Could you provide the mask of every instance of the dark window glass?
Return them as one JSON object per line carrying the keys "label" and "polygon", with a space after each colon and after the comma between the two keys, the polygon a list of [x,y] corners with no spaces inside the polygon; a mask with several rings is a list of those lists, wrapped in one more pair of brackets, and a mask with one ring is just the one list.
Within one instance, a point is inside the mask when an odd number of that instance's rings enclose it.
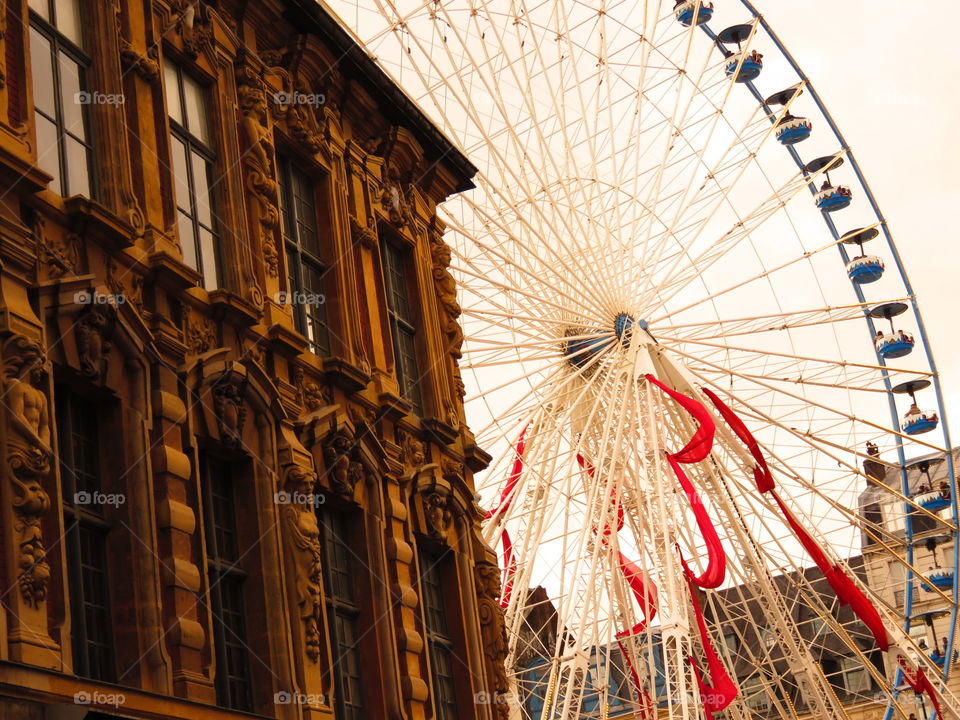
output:
{"label": "dark window glass", "polygon": [[52,189],[64,197],[75,195],[92,196],[92,148],[90,140],[88,105],[102,96],[88,92],[87,77],[91,60],[84,51],[78,0],[31,0],[30,5],[30,47],[38,152],[38,165],[53,176]]}
{"label": "dark window glass", "polygon": [[346,720],[360,720],[363,716],[363,689],[361,679],[361,662],[358,626],[360,609],[356,603],[356,595],[354,586],[355,554],[350,548],[347,523],[342,513],[327,511],[320,516],[323,532],[324,563],[326,572],[328,619],[332,634],[331,643],[334,654],[333,662],[337,709],[337,717]]}
{"label": "dark window glass", "polygon": [[393,341],[398,382],[402,396],[411,402],[416,410],[421,410],[422,400],[419,381],[420,373],[416,350],[416,324],[410,307],[409,286],[405,273],[406,261],[405,253],[398,247],[386,241],[382,246],[382,252],[388,310]]}
{"label": "dark window glass", "polygon": [[219,288],[220,264],[220,240],[213,196],[215,154],[212,148],[212,137],[208,120],[210,111],[205,89],[178,66],[164,61],[164,80],[171,131],[171,157],[177,212],[177,224],[185,263],[202,274],[204,288],[211,289]]}
{"label": "dark window glass", "polygon": [[74,672],[78,675],[108,682],[117,681],[111,620],[107,557],[107,538],[109,526],[104,514],[105,507],[100,462],[99,412],[96,404],[73,393],[65,387],[57,387],[56,398],[60,472],[64,502],[65,538],[71,617]]}
{"label": "dark window glass", "polygon": [[453,640],[448,629],[443,599],[441,574],[443,558],[421,550],[419,556],[420,578],[423,614],[431,665],[430,676],[435,718],[439,720],[453,720],[457,718],[455,693]]}
{"label": "dark window glass", "polygon": [[321,259],[320,239],[318,229],[317,187],[310,177],[298,169],[286,159],[281,159],[279,176],[282,224],[289,271],[288,281],[289,295],[297,330],[308,339],[311,351],[319,355],[328,355],[330,351],[329,329],[327,321],[324,286],[325,267]]}
{"label": "dark window glass", "polygon": [[244,586],[246,575],[242,567],[236,529],[236,510],[230,464],[220,459],[206,454],[202,462],[206,524],[207,562],[210,588],[208,601],[214,617],[214,644],[217,666],[215,678],[218,704],[238,710],[252,711],[250,688],[251,678],[244,608]]}

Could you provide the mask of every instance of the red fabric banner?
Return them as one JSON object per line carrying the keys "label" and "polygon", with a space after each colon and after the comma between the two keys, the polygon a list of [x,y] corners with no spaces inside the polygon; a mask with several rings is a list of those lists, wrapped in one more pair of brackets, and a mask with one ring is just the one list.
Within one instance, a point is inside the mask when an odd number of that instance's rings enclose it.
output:
{"label": "red fabric banner", "polygon": [[682,468],[672,455],[668,455],[668,460],[680,484],[687,496],[708,549],[708,564],[702,575],[696,577],[681,553],[681,562],[685,572],[692,582],[702,588],[717,588],[722,584],[725,577],[726,559],[720,539],[715,527],[706,509],[689,479]]}
{"label": "red fabric banner", "polygon": [[[943,720],[938,694],[929,679],[926,675],[924,669],[920,667],[913,671],[908,667],[906,658],[902,655],[898,655],[897,660],[901,668],[906,683],[916,692],[921,694],[925,694],[930,698],[939,719]],[[914,672],[913,677],[909,673]]]}
{"label": "red fabric banner", "polygon": [[693,668],[705,708],[710,714],[723,711],[738,696],[738,689],[713,647],[696,593],[693,582],[688,573],[687,580],[702,645],[706,657],[708,670],[712,684],[708,685],[704,681],[701,670],[695,659],[691,656],[689,660]]}
{"label": "red fabric banner", "polygon": [[641,633],[655,616],[657,611],[658,587],[654,582],[639,566],[632,562],[618,551],[619,564],[621,572],[628,583],[635,599],[639,605],[643,614],[643,618],[631,628],[617,633],[618,638]]}
{"label": "red fabric banner", "polygon": [[818,567],[822,572],[842,605],[849,605],[853,611],[872,633],[879,648],[885,652],[889,647],[889,638],[881,617],[876,608],[863,592],[840,567],[832,563],[818,543],[799,523],[776,492],[771,492],[786,521]]}
{"label": "red fabric banner", "polygon": [[753,471],[758,490],[763,494],[775,488],[775,483],[758,442],[740,418],[713,392],[704,386],[703,391],[711,400],[724,420],[742,442],[746,444],[756,462]]}
{"label": "red fabric banner", "polygon": [[[512,502],[514,489],[518,483],[524,468],[523,456],[525,448],[525,435],[527,428],[525,427],[519,436],[515,451],[515,458],[505,486],[501,494],[497,509],[486,512],[485,517],[487,519],[506,512]],[[513,558],[512,543],[506,528],[503,529],[501,540],[503,546],[504,564],[504,579],[500,602],[503,608],[507,608],[512,593],[514,576],[516,568]]]}
{"label": "red fabric banner", "polygon": [[712,418],[706,409],[699,401],[680,393],[665,385],[648,373],[645,378],[652,384],[658,387],[675,401],[697,420],[699,426],[697,430],[688,442],[680,451],[671,454],[678,462],[686,464],[698,462],[706,458],[711,449],[715,430],[715,425]]}

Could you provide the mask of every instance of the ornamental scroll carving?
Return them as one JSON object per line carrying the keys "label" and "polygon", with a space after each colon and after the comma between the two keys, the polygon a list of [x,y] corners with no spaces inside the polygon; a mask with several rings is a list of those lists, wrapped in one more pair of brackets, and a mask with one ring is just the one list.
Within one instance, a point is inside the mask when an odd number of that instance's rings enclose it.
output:
{"label": "ornamental scroll carving", "polygon": [[282,519],[287,531],[289,553],[294,565],[296,582],[296,595],[300,619],[304,627],[306,652],[311,661],[318,662],[321,648],[320,620],[321,600],[321,549],[317,519],[314,511],[317,477],[313,471],[293,463],[285,468],[283,478],[282,491],[279,497],[282,505]]}
{"label": "ornamental scroll carving", "polygon": [[278,188],[276,180],[272,134],[268,126],[266,93],[264,84],[249,67],[243,67],[237,74],[238,87],[237,94],[242,126],[248,143],[247,150],[243,157],[245,172],[245,186],[255,199],[259,246],[268,274],[272,277],[279,277],[279,256],[274,239],[274,233],[279,221]]}
{"label": "ornamental scroll carving", "polygon": [[51,570],[45,559],[45,548],[42,530],[42,520],[49,510],[51,503],[43,484],[51,470],[51,460],[49,404],[44,389],[47,368],[46,354],[41,344],[22,336],[14,336],[3,344],[4,393],[8,427],[7,454],[8,476],[12,485],[13,507],[18,555],[19,589],[25,601],[36,609],[45,599]]}
{"label": "ornamental scroll carving", "polygon": [[507,720],[509,716],[509,688],[506,675],[505,665],[508,649],[504,615],[498,599],[500,595],[500,569],[491,563],[478,563],[475,567],[475,578],[482,643],[487,676],[490,687],[491,695],[494,699],[493,713],[496,720]]}

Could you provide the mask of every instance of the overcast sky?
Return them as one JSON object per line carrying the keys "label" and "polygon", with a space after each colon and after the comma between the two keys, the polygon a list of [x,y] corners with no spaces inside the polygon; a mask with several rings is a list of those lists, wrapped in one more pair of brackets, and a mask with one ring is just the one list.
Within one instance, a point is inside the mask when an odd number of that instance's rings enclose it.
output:
{"label": "overcast sky", "polygon": [[[960,303],[960,234],[956,215],[960,202],[960,145],[958,138],[957,91],[960,85],[960,44],[954,24],[946,20],[957,6],[939,0],[918,6],[890,0],[880,2],[821,0],[793,3],[780,0],[754,0],[756,7],[763,14],[816,87],[855,154],[887,220],[919,300],[944,385],[954,445],[960,443],[960,334],[956,329]],[[730,11],[731,0],[716,0],[717,10]]]}

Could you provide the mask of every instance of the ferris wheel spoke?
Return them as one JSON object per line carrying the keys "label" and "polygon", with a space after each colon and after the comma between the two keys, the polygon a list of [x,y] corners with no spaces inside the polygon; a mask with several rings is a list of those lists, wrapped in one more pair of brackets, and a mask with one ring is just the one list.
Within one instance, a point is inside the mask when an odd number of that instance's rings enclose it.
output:
{"label": "ferris wheel spoke", "polygon": [[[721,319],[664,326],[660,329],[673,332],[683,331],[683,337],[690,337],[695,340],[713,340],[723,337],[750,335],[767,332],[781,332],[807,326],[845,322],[862,318],[874,304],[865,302],[852,304],[832,306],[810,309],[803,309],[731,319]],[[698,333],[715,329],[722,331],[719,335],[703,335]],[[902,298],[895,302],[903,302]]]}

